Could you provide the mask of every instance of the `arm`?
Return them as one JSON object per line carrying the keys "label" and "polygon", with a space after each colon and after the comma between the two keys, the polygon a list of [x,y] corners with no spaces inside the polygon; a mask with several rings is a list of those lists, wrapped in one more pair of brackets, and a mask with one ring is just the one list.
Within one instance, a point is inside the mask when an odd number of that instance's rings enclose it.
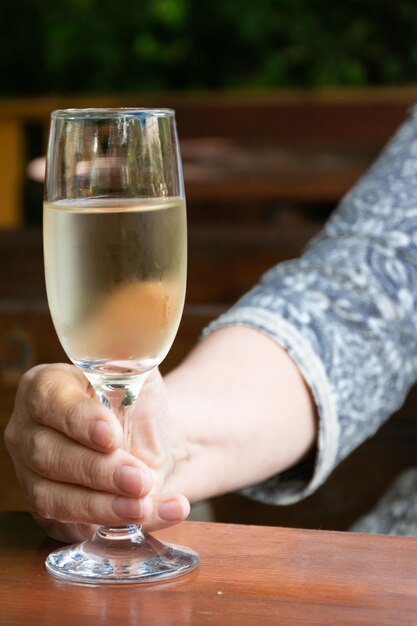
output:
{"label": "arm", "polygon": [[336,465],[369,436],[402,404],[408,391],[417,378],[417,124],[415,109],[370,170],[344,199],[318,238],[314,240],[301,258],[278,265],[267,273],[253,290],[247,294],[229,311],[212,325],[209,331],[237,324],[258,328],[287,349],[299,367],[312,392],[318,412],[317,456],[310,480],[295,468],[290,475],[275,475],[267,482],[246,490],[246,494],[270,503],[283,504],[294,502],[308,495],[321,485]]}

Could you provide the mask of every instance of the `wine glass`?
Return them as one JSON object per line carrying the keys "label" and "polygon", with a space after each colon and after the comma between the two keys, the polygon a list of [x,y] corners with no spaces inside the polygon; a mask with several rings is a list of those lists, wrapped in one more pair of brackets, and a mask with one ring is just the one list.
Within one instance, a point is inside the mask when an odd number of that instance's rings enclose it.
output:
{"label": "wine glass", "polygon": [[[67,355],[89,380],[101,401],[119,417],[124,433],[124,447],[129,451],[134,417],[133,408],[146,377],[165,357],[170,348],[179,325],[185,297],[187,247],[185,198],[174,111],[167,109],[122,109],[79,109],[59,110],[52,113],[46,172],[44,214],[44,247],[46,283],[49,306],[57,334]],[[198,555],[190,549],[165,544],[143,532],[140,526],[130,525],[123,527],[101,526],[91,540],[55,551],[47,557],[46,566],[50,573],[65,580],[89,583],[136,583],[163,580],[187,573],[199,565]]]}

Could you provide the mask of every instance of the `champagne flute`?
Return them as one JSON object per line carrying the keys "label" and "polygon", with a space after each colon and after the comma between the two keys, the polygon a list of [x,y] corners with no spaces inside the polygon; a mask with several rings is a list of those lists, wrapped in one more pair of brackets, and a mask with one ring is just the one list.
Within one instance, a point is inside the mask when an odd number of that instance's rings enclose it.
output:
{"label": "champagne flute", "polygon": [[[59,110],[52,113],[46,172],[44,213],[44,240],[45,274],[49,306],[57,334],[67,355],[89,380],[101,401],[117,415],[123,428],[125,449],[129,450],[134,418],[133,408],[146,377],[165,357],[171,346],[179,325],[185,297],[187,244],[185,198],[174,111],[167,109],[124,109],[87,109]],[[187,573],[199,565],[198,555],[190,549],[165,544],[143,532],[139,525],[122,527],[101,526],[91,540],[55,551],[46,559],[46,567],[52,575],[75,582],[98,583],[136,583],[163,580]]]}

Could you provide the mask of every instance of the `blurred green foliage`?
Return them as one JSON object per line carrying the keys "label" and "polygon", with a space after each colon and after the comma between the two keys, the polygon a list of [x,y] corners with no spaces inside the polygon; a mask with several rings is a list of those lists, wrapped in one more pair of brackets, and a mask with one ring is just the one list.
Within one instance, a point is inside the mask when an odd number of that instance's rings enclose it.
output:
{"label": "blurred green foliage", "polygon": [[214,89],[296,87],[312,87],[338,85],[399,84],[417,83],[417,0],[341,0],[119,0],[3,0],[0,27],[0,95],[52,93],[82,93],[171,89]]}

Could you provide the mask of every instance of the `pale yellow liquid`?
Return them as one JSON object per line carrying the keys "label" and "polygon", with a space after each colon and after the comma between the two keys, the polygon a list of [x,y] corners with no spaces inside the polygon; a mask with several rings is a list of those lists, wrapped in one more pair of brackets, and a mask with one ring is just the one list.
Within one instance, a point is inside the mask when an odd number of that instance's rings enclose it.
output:
{"label": "pale yellow liquid", "polygon": [[44,238],[45,268],[48,302],[56,330],[64,349],[73,362],[89,371],[111,375],[118,372],[135,374],[149,370],[163,360],[171,346],[178,328],[184,303],[186,278],[186,212],[184,199],[176,198],[145,200],[102,200],[98,199],[48,203],[44,204]]}

